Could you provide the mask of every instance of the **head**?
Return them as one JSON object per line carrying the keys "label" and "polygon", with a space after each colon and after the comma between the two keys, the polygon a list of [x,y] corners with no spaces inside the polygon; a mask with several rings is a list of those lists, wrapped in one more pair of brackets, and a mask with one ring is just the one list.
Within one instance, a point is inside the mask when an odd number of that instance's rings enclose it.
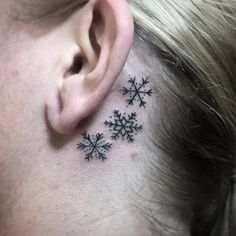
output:
{"label": "head", "polygon": [[0,6],[4,14],[0,14],[0,89],[0,133],[0,232],[4,235],[130,235],[228,235],[234,224],[230,224],[228,216],[233,214],[233,188],[229,180],[235,169],[235,19],[236,1],[195,1],[103,0],[59,0],[47,1],[11,0],[6,2],[2,0]]}

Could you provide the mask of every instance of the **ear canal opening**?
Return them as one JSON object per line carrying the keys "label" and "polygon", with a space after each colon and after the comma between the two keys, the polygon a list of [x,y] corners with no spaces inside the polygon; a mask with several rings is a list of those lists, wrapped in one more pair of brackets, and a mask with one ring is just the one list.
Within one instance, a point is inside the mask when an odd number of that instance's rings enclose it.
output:
{"label": "ear canal opening", "polygon": [[67,71],[65,74],[65,78],[72,75],[80,73],[80,72],[82,69],[84,63],[83,62],[83,58],[79,55],[75,55],[73,60],[73,64],[71,66]]}

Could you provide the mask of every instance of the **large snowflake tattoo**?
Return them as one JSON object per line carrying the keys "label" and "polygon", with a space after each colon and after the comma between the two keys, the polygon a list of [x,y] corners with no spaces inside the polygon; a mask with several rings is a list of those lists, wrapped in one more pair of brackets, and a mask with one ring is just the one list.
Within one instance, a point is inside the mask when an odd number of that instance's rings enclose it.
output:
{"label": "large snowflake tattoo", "polygon": [[137,114],[135,113],[128,114],[124,113],[123,115],[117,110],[114,111],[114,117],[111,116],[109,117],[114,120],[109,121],[105,121],[104,124],[109,127],[111,132],[112,132],[112,136],[111,137],[116,140],[120,138],[123,140],[127,139],[129,143],[130,142],[134,142],[134,136],[138,134],[137,133],[143,129],[142,125],[138,125],[136,117],[137,117]]}
{"label": "large snowflake tattoo", "polygon": [[83,142],[78,144],[77,145],[77,149],[84,151],[85,155],[85,159],[89,161],[95,158],[103,160],[107,159],[106,154],[106,152],[110,150],[112,146],[112,144],[107,142],[104,140],[104,136],[102,133],[98,133],[95,135],[91,135],[86,132],[83,135]]}
{"label": "large snowflake tattoo", "polygon": [[136,82],[136,77],[132,78],[131,77],[129,81],[130,86],[129,88],[123,87],[121,90],[122,94],[127,96],[130,98],[126,100],[128,103],[128,105],[134,105],[135,101],[139,103],[139,107],[143,107],[146,108],[146,104],[145,97],[150,96],[154,93],[153,92],[152,89],[149,89],[145,87],[149,84],[148,76],[145,80],[143,77],[141,83]]}

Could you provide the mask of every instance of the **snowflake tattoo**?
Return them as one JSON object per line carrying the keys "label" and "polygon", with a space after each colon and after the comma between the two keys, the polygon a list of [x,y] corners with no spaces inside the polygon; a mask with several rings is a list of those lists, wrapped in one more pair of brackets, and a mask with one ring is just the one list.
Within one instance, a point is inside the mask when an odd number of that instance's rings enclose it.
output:
{"label": "snowflake tattoo", "polygon": [[112,132],[112,136],[111,137],[116,140],[120,138],[123,140],[126,138],[128,141],[129,142],[134,142],[134,136],[138,134],[136,133],[140,131],[143,129],[142,125],[138,125],[136,117],[137,117],[137,114],[135,113],[128,114],[124,113],[123,115],[117,110],[115,110],[114,113],[114,117],[111,116],[109,117],[114,120],[110,121],[105,121],[104,124],[109,127],[111,132]]}
{"label": "snowflake tattoo", "polygon": [[131,84],[129,88],[123,87],[121,90],[122,94],[130,97],[126,100],[128,103],[128,105],[134,105],[135,101],[139,103],[139,107],[143,107],[146,108],[146,104],[145,97],[150,96],[154,93],[153,92],[152,89],[147,89],[146,86],[149,82],[148,77],[146,79],[142,78],[142,82],[140,83],[136,82],[136,77],[132,78],[129,79],[131,80],[127,81]]}
{"label": "snowflake tattoo", "polygon": [[111,143],[107,143],[104,139],[104,135],[102,133],[98,133],[95,135],[91,135],[86,132],[83,135],[83,143],[81,143],[77,144],[77,149],[81,150],[82,151],[86,154],[85,159],[89,161],[95,158],[104,160],[107,159],[106,154],[106,152],[110,150],[112,146],[112,144]]}

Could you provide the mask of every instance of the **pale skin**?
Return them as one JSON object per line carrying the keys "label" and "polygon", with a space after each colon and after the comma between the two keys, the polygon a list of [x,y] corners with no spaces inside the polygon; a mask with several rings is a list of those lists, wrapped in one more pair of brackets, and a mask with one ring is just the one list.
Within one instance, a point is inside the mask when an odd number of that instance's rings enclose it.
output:
{"label": "pale skin", "polygon": [[[84,153],[77,150],[75,145],[81,140],[81,133],[85,130],[104,133],[110,142],[109,132],[103,125],[105,118],[111,114],[114,107],[126,110],[126,105],[118,91],[119,83],[132,72],[134,65],[128,64],[126,59],[132,42],[132,19],[127,25],[130,35],[123,35],[121,39],[127,42],[120,57],[122,65],[113,61],[109,62],[106,57],[100,62],[101,66],[97,68],[98,55],[89,48],[89,42],[84,46],[80,31],[87,31],[81,27],[75,28],[81,21],[89,22],[81,9],[75,16],[60,24],[56,24],[49,30],[39,26],[19,24],[15,38],[4,43],[5,53],[0,55],[0,85],[1,89],[0,98],[1,113],[0,118],[0,180],[0,234],[9,236],[74,235],[125,235],[128,231],[130,235],[146,235],[144,227],[137,227],[138,223],[132,212],[132,207],[128,205],[125,189],[130,185],[129,181],[135,176],[137,166],[139,161],[135,145],[128,145],[119,141],[109,153],[107,162],[96,160],[87,163],[84,159]],[[87,94],[81,95],[85,89],[76,83],[83,77],[90,80],[99,79],[98,73],[108,73],[108,83],[104,82],[95,103],[86,100]],[[56,114],[47,110],[47,104],[58,103],[56,99],[51,99],[49,95],[61,92],[58,86],[65,86],[66,94],[64,94],[69,112],[62,117],[64,124],[55,121]],[[85,52],[83,56],[91,59],[84,65],[79,75],[64,77],[71,65],[75,54],[81,51],[82,47]],[[74,109],[80,107],[74,117],[64,118]],[[116,64],[108,71],[104,71],[103,67],[108,63]],[[6,1],[0,1],[1,8],[6,7]],[[80,123],[82,116],[87,116],[86,120]],[[67,85],[65,81],[73,83],[73,86]],[[76,104],[84,100],[87,104]],[[126,18],[130,18],[128,8]],[[125,71],[122,63],[127,63]],[[89,5],[88,12],[93,8]],[[92,81],[92,86],[98,86]],[[96,111],[93,107],[100,107]],[[117,74],[122,72],[118,79]],[[78,125],[75,130],[75,121]],[[109,96],[103,101],[104,96]]]}
{"label": "pale skin", "polygon": [[[105,1],[94,0],[79,10],[71,17],[61,22],[54,22],[49,29],[44,25],[24,24],[16,21],[13,26],[14,36],[9,35],[7,40],[1,41],[2,49],[0,56],[0,108],[0,235],[13,236],[34,236],[95,235],[99,236],[106,235],[149,235],[149,233],[136,217],[135,210],[128,201],[132,188],[140,188],[146,180],[140,181],[140,171],[143,165],[139,152],[139,148],[143,141],[141,135],[137,136],[136,142],[132,144],[119,140],[115,142],[112,149],[107,154],[108,159],[104,162],[100,160],[94,160],[88,163],[84,158],[84,153],[76,149],[76,145],[80,140],[84,131],[104,133],[106,140],[112,142],[109,131],[103,124],[104,120],[111,115],[114,108],[128,113],[130,109],[127,105],[119,90],[127,82],[130,74],[149,76],[143,63],[145,56],[139,58],[140,52],[133,50],[133,20],[128,5],[126,1]],[[85,59],[80,71],[75,74],[68,73],[76,54],[80,55]],[[100,50],[95,50],[88,36],[88,31],[92,24],[96,42],[100,46]],[[147,112],[133,108],[138,113],[140,122],[144,124],[148,117]],[[104,20],[97,25],[93,20],[93,12],[95,8]],[[6,1],[0,0],[1,9],[10,9]],[[0,22],[0,31],[5,32],[5,19]],[[114,24],[106,29],[102,24],[107,21]],[[61,95],[62,101],[59,100],[57,95]]]}

